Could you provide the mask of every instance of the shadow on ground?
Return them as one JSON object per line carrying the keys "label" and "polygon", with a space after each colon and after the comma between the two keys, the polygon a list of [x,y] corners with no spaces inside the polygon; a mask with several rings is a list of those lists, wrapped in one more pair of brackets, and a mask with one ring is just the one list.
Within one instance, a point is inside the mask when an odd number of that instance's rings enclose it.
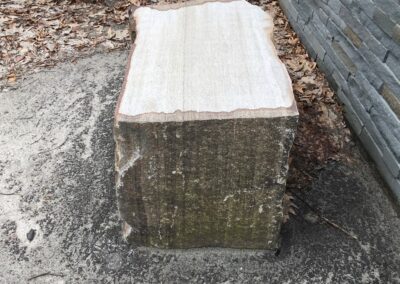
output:
{"label": "shadow on ground", "polygon": [[[105,55],[99,54],[79,61],[75,64],[65,63],[56,68],[32,75],[19,82],[15,87],[1,90],[0,99],[0,235],[0,283],[29,283],[80,282],[190,282],[263,283],[400,283],[400,221],[393,206],[385,194],[385,188],[376,172],[355,148],[348,164],[332,163],[321,171],[310,192],[298,196],[299,214],[283,227],[281,253],[276,257],[274,252],[213,249],[200,249],[184,251],[164,251],[130,247],[122,241],[114,191],[114,144],[112,134],[113,112],[123,76],[126,52],[116,52]],[[309,206],[336,224],[340,225],[340,229],[322,222]],[[26,234],[31,230],[35,232],[33,240],[29,241]]]}

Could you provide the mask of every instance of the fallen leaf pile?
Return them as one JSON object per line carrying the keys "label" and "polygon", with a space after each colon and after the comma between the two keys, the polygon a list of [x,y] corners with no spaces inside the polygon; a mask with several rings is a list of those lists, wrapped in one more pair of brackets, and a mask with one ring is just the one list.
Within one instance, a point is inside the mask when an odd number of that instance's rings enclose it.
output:
{"label": "fallen leaf pile", "polygon": [[[34,71],[41,67],[52,66],[61,60],[78,57],[97,50],[104,51],[125,48],[129,45],[127,9],[130,1],[114,1],[112,9],[105,5],[86,3],[82,1],[18,0],[0,1],[0,78],[12,83],[24,72]],[[277,0],[256,0],[251,2],[262,7],[273,16],[275,25],[274,41],[280,57],[287,67],[293,83],[293,88],[300,114],[298,131],[291,154],[288,187],[302,189],[308,187],[317,173],[329,160],[346,159],[346,146],[351,139],[350,132],[344,122],[341,106],[336,100],[324,76],[310,58],[296,35],[291,28],[279,5]],[[132,3],[153,4],[158,1],[131,0]],[[162,0],[158,3],[175,2],[181,1],[166,1]]]}
{"label": "fallen leaf pile", "polygon": [[13,83],[22,74],[35,71],[39,68],[52,66],[60,60],[70,59],[90,53],[96,50],[101,51],[107,51],[128,47],[129,37],[127,27],[127,7],[131,4],[127,1],[121,1],[116,3],[113,8],[103,5],[86,3],[82,1],[73,2],[69,1],[31,0],[2,0],[0,4],[0,82],[5,80],[9,83]]}

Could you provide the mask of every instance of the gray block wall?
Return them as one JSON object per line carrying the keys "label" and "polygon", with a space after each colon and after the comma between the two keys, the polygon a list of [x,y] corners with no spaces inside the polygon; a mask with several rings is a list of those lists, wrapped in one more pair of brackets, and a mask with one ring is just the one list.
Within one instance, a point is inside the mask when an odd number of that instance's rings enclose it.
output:
{"label": "gray block wall", "polygon": [[312,58],[316,60],[319,67],[325,74],[330,84],[344,105],[346,118],[372,158],[376,163],[381,174],[393,192],[395,197],[400,201],[400,51],[400,0],[279,0],[281,7]]}

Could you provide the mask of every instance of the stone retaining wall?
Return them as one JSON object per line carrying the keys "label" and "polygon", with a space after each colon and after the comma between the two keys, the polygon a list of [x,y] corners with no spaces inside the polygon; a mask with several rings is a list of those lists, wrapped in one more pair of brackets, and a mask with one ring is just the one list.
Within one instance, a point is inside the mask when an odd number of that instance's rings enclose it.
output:
{"label": "stone retaining wall", "polygon": [[288,19],[312,58],[316,60],[319,67],[326,75],[331,85],[341,101],[344,105],[346,118],[361,141],[377,165],[379,170],[387,183],[400,201],[400,61],[400,4],[398,0],[279,0],[280,4]]}

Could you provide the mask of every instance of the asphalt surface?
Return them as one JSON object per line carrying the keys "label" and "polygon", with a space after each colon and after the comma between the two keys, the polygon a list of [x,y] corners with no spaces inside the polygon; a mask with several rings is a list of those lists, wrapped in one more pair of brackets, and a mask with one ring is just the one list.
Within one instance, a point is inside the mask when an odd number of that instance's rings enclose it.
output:
{"label": "asphalt surface", "polygon": [[280,252],[218,249],[199,249],[170,251],[131,247],[122,241],[114,187],[114,145],[112,133],[113,113],[122,81],[127,55],[126,51],[95,55],[73,63],[63,63],[54,68],[30,75],[13,86],[0,91],[0,283],[185,283],[189,282],[204,283],[400,283],[400,221],[397,208],[386,193],[386,189],[372,163],[362,154],[356,142],[348,163],[333,162],[319,172],[319,176],[308,193],[299,194],[295,201],[299,208],[298,213],[282,228],[282,246]]}

